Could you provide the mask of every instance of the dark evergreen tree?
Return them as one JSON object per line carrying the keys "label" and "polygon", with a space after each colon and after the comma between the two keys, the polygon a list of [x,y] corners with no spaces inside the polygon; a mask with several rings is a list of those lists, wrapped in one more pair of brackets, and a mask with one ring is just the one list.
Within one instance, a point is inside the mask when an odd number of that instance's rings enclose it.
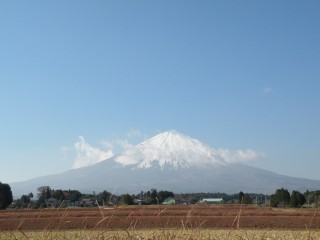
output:
{"label": "dark evergreen tree", "polygon": [[134,202],[132,197],[128,194],[125,194],[121,196],[121,203],[127,205],[133,205]]}
{"label": "dark evergreen tree", "polygon": [[15,208],[25,208],[29,207],[28,208],[32,206],[32,202],[31,200],[33,197],[33,193],[31,192],[27,195],[23,194],[19,199],[17,199]]}
{"label": "dark evergreen tree", "polygon": [[20,197],[21,198],[17,200],[17,207],[20,208],[24,208],[28,207],[31,202],[30,194],[28,195],[23,195]]}
{"label": "dark evergreen tree", "polygon": [[77,190],[70,190],[68,191],[69,195],[68,200],[70,200],[72,202],[79,201],[83,195],[82,193]]}
{"label": "dark evergreen tree", "polygon": [[28,198],[31,199],[34,197],[32,192],[31,192],[28,194]]}
{"label": "dark evergreen tree", "polygon": [[292,193],[290,197],[290,206],[297,208],[297,207],[301,207],[306,201],[306,200],[305,196],[298,191],[292,191]]}
{"label": "dark evergreen tree", "polygon": [[275,194],[271,195],[270,204],[271,206],[275,207],[279,206],[283,206],[284,207],[289,205],[290,201],[290,194],[287,189],[285,189],[281,188],[276,190]]}
{"label": "dark evergreen tree", "polygon": [[49,186],[42,186],[37,189],[38,191],[37,196],[38,194],[38,199],[36,205],[36,207],[38,207],[42,208],[46,207],[46,199],[52,198],[51,197],[51,190]]}
{"label": "dark evergreen tree", "polygon": [[242,203],[245,204],[251,204],[252,202],[252,200],[249,194],[245,193],[247,194],[244,194]]}
{"label": "dark evergreen tree", "polygon": [[104,191],[100,193],[99,193],[97,197],[97,202],[98,200],[99,205],[108,204],[111,199],[112,194],[110,192]]}
{"label": "dark evergreen tree", "polygon": [[6,209],[13,201],[12,193],[11,188],[8,184],[0,182],[0,209]]}
{"label": "dark evergreen tree", "polygon": [[145,204],[149,204],[147,205],[151,204],[151,193],[152,192],[149,191],[145,192],[143,198],[145,202]]}
{"label": "dark evergreen tree", "polygon": [[51,190],[51,197],[56,199],[62,201],[65,199],[64,196],[64,192],[60,189],[58,190]]}
{"label": "dark evergreen tree", "polygon": [[174,193],[169,191],[159,191],[157,195],[159,202],[160,203],[162,203],[166,198],[171,197],[173,198],[174,197]]}
{"label": "dark evergreen tree", "polygon": [[150,197],[151,199],[151,204],[155,204],[159,203],[157,191],[156,189],[151,189]]}
{"label": "dark evergreen tree", "polygon": [[241,191],[240,190],[238,197],[239,204],[242,204],[243,202],[244,197],[244,193]]}

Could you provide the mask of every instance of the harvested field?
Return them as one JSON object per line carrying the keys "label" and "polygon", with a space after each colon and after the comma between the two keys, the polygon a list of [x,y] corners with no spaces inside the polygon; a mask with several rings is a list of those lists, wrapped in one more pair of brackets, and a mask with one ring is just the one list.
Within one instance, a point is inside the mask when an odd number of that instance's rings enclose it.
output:
{"label": "harvested field", "polygon": [[165,230],[161,229],[129,230],[124,229],[125,230],[75,230],[53,231],[22,231],[0,232],[0,239],[7,240],[23,240],[27,239],[38,240],[45,240],[52,239],[56,240],[60,239],[67,240],[79,239],[80,240],[119,240],[117,239],[126,240],[138,239],[141,240],[187,240],[185,239],[194,240],[221,240],[225,239],[230,240],[304,240],[315,240],[320,239],[320,230],[285,230],[281,229],[271,230],[261,230],[243,229],[237,230],[233,229],[229,230],[219,229],[169,229]]}
{"label": "harvested field", "polygon": [[172,206],[128,206],[112,208],[68,208],[35,210],[31,209],[4,211],[0,211],[0,231],[29,230],[42,230],[103,229],[109,230],[128,229],[203,229],[263,229],[320,229],[320,215],[317,209],[295,209],[267,208],[250,205],[245,206],[233,205],[176,205]]}

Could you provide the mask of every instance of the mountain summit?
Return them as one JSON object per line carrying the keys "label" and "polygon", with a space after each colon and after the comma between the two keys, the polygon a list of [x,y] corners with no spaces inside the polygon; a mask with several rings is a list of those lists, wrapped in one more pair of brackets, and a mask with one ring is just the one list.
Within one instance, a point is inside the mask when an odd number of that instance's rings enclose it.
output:
{"label": "mountain summit", "polygon": [[225,161],[219,157],[215,150],[195,139],[189,137],[174,130],[171,131],[163,132],[137,145],[137,149],[141,152],[142,156],[142,160],[138,164],[138,168],[148,168],[155,165],[159,165],[162,169],[169,166],[176,168],[182,167],[187,168],[193,166],[215,165],[219,164],[225,164]]}

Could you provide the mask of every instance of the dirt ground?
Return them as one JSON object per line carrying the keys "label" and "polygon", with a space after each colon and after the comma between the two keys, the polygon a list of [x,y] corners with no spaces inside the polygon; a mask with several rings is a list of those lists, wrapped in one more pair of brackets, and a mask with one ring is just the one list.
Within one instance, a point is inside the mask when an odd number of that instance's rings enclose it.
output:
{"label": "dirt ground", "polygon": [[87,229],[137,229],[182,228],[186,229],[205,228],[224,228],[228,229],[233,228],[268,229],[272,228],[289,229],[320,229],[320,212],[314,208],[303,209],[275,208],[260,207],[251,205],[244,206],[236,205],[174,205],[172,206],[122,206],[114,208],[74,208],[44,209],[36,210],[32,209],[0,211],[0,231],[15,230],[42,230]]}

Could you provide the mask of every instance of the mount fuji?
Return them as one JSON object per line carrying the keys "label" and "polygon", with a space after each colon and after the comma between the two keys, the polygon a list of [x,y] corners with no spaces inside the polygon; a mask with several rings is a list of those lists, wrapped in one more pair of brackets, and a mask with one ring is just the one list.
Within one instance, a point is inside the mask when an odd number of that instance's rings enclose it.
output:
{"label": "mount fuji", "polygon": [[[124,154],[116,158],[116,161],[121,163],[123,159],[129,160],[129,164],[123,161],[123,165],[135,164],[135,169],[147,169],[151,167],[160,167],[161,169],[170,168],[176,169],[180,168],[201,167],[208,165],[212,166],[217,165],[225,165],[226,161],[213,149],[197,140],[184,135],[174,130],[159,134],[137,145],[133,151],[131,150],[129,155]],[[135,152],[134,156],[131,152]]]}
{"label": "mount fuji", "polygon": [[157,135],[119,154],[93,165],[67,171],[63,173],[35,178],[27,181],[10,183],[14,196],[35,192],[39,186],[49,186],[54,189],[76,189],[85,193],[99,192],[105,190],[117,193],[136,193],[154,188],[161,190],[168,190],[178,193],[205,192],[213,192],[236,193],[240,191],[269,194],[282,187],[291,190],[302,191],[320,189],[320,181],[286,176],[269,171],[239,163],[244,158],[254,158],[260,155],[251,150],[241,151],[232,154],[227,150],[216,150],[204,144],[197,140],[175,131],[168,131]]}

